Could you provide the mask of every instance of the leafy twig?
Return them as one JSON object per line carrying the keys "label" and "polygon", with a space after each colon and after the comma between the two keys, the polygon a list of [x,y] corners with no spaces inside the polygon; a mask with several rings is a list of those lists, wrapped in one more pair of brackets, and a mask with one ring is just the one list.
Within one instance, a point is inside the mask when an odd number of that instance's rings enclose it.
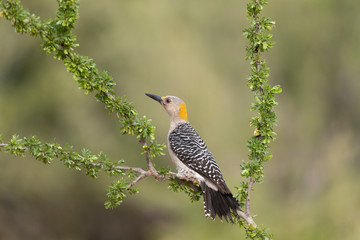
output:
{"label": "leafy twig", "polygon": [[238,192],[236,195],[240,202],[240,206],[245,207],[245,213],[241,216],[249,224],[246,228],[247,236],[251,239],[266,239],[271,238],[271,234],[267,233],[264,229],[258,228],[252,219],[250,203],[251,203],[251,193],[254,183],[261,183],[264,176],[264,168],[263,163],[270,160],[272,156],[269,152],[269,145],[270,141],[274,140],[275,133],[272,129],[276,122],[276,115],[273,109],[277,104],[274,95],[281,92],[280,86],[276,86],[272,87],[267,83],[269,75],[269,68],[266,66],[265,61],[262,57],[262,53],[271,48],[273,44],[271,40],[272,36],[269,32],[275,23],[270,18],[260,17],[263,7],[267,4],[267,0],[251,0],[247,5],[247,15],[250,21],[250,26],[244,30],[244,35],[248,40],[248,45],[246,48],[246,59],[250,60],[251,70],[251,74],[248,78],[247,84],[254,95],[256,101],[252,103],[251,111],[257,110],[258,116],[253,117],[249,124],[255,128],[254,135],[248,140],[247,145],[249,152],[249,162],[242,161],[242,171],[241,175],[248,180],[241,182],[241,186],[237,188]]}

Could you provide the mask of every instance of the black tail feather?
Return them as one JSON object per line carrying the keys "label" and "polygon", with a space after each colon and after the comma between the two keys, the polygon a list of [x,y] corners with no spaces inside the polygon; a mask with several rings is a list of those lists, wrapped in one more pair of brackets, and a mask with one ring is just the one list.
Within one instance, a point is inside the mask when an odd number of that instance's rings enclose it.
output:
{"label": "black tail feather", "polygon": [[238,217],[237,210],[239,210],[239,203],[236,198],[235,199],[231,193],[226,193],[214,190],[206,185],[207,184],[202,182],[201,187],[203,191],[205,216],[215,219],[216,215],[221,219],[224,218],[228,222],[229,219],[233,223],[231,212]]}

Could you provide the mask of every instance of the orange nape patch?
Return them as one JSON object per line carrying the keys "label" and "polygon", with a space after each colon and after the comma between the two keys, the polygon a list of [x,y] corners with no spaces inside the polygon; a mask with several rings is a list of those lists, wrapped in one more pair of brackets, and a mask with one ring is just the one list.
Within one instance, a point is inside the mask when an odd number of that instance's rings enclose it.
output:
{"label": "orange nape patch", "polygon": [[180,109],[179,112],[178,116],[186,121],[188,121],[187,118],[187,111],[185,103],[183,103],[183,102],[179,104]]}

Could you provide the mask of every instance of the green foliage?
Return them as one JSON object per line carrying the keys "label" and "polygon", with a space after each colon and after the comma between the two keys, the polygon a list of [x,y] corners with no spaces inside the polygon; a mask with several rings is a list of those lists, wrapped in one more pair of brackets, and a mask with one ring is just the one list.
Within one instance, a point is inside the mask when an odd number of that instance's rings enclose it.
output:
{"label": "green foliage", "polygon": [[176,178],[171,181],[168,188],[175,192],[185,192],[189,197],[192,203],[193,202],[199,201],[202,195],[202,192],[200,187],[189,182],[183,181],[180,180]]}
{"label": "green foliage", "polygon": [[[255,100],[252,104],[251,109],[259,114],[251,119],[250,125],[255,128],[254,135],[247,141],[247,147],[250,153],[248,162],[242,161],[241,165],[242,169],[241,175],[249,180],[241,182],[241,186],[237,188],[237,194],[235,195],[238,199],[242,208],[247,207],[247,199],[252,189],[252,184],[249,189],[249,184],[253,181],[260,183],[264,176],[264,168],[263,163],[270,160],[272,156],[269,152],[269,143],[274,140],[276,133],[272,130],[276,122],[276,115],[273,109],[277,104],[275,100],[275,94],[280,93],[281,89],[279,85],[271,87],[267,82],[269,75],[269,69],[266,65],[266,63],[261,54],[269,50],[274,44],[271,40],[272,36],[269,32],[276,23],[269,18],[260,17],[263,7],[267,4],[267,0],[252,0],[247,5],[247,15],[250,21],[250,27],[243,31],[244,35],[248,40],[248,45],[246,48],[246,59],[250,61],[251,70],[251,74],[248,78],[247,84],[254,95]],[[255,228],[250,225],[246,228],[246,237],[249,239],[268,239],[273,237],[268,232],[258,227]],[[246,209],[246,214],[250,215],[249,209]]]}
{"label": "green foliage", "polygon": [[131,170],[125,171],[118,167],[125,162],[121,160],[117,162],[111,161],[105,154],[101,152],[98,154],[92,154],[88,149],[84,149],[79,153],[73,150],[73,146],[66,145],[62,147],[58,144],[54,142],[50,143],[43,143],[34,136],[30,138],[20,138],[16,135],[14,135],[7,145],[5,143],[5,151],[11,155],[24,157],[26,152],[30,154],[38,160],[46,164],[50,164],[55,158],[59,159],[66,167],[80,171],[85,171],[86,175],[97,179],[99,171],[104,171],[109,176],[115,176],[120,177],[120,179],[112,183],[107,190],[107,195],[109,200],[105,203],[105,208],[114,208],[121,204],[123,198],[128,194],[134,194],[138,192],[138,188],[128,188],[129,182],[138,175]]}
{"label": "green foliage", "polygon": [[98,178],[98,173],[101,169],[110,176],[124,176],[124,171],[115,167],[124,162],[122,160],[117,163],[111,161],[104,153],[92,154],[88,149],[84,149],[79,153],[73,150],[73,146],[66,145],[63,147],[54,142],[50,143],[45,143],[39,140],[35,136],[28,138],[27,137],[21,138],[15,134],[10,141],[5,147],[5,152],[15,156],[20,156],[24,158],[26,151],[38,160],[46,164],[50,164],[55,158],[59,159],[66,167],[81,171],[85,171],[85,174],[93,178]]}
{"label": "green foliage", "polygon": [[240,208],[244,208],[245,206],[246,197],[248,196],[248,191],[247,193],[248,186],[248,182],[243,181],[242,183],[241,181],[241,186],[239,187],[234,187],[237,189],[237,193],[233,196],[238,199],[240,204]]}
{"label": "green foliage", "polygon": [[250,226],[246,231],[246,239],[259,240],[272,239],[273,237],[274,236],[270,233],[268,228],[259,227],[255,228]]}
{"label": "green foliage", "polygon": [[168,167],[164,168],[158,168],[157,170],[160,175],[168,177],[171,177],[170,170],[172,170]]}
{"label": "green foliage", "polygon": [[269,143],[274,140],[276,133],[272,130],[276,122],[276,115],[273,109],[277,104],[275,100],[275,94],[282,92],[279,85],[272,87],[267,83],[269,75],[269,69],[266,65],[261,53],[265,52],[273,46],[273,42],[269,40],[273,37],[269,32],[275,23],[269,18],[259,16],[264,7],[268,2],[264,0],[254,0],[247,4],[247,15],[251,22],[250,27],[244,30],[244,35],[248,40],[246,59],[250,60],[251,70],[251,74],[248,78],[247,84],[254,95],[255,100],[252,104],[251,111],[257,110],[258,115],[251,119],[250,124],[255,128],[254,135],[247,143],[247,147],[250,152],[249,157],[249,162],[242,162],[242,176],[248,178],[253,178],[257,182],[261,182],[264,175],[264,171],[263,162],[270,160],[272,156],[269,152]]}
{"label": "green foliage", "polygon": [[108,199],[104,204],[106,209],[113,209],[120,205],[122,203],[122,199],[127,196],[126,193],[128,193],[131,195],[138,193],[138,188],[128,188],[129,182],[128,182],[123,179],[121,179],[114,182],[109,186],[107,190],[107,195]]}

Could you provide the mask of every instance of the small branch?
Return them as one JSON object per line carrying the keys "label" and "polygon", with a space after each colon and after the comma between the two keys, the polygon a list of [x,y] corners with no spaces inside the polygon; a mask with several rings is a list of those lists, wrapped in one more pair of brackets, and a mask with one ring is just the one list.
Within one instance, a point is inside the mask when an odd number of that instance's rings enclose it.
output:
{"label": "small branch", "polygon": [[137,173],[142,174],[142,175],[147,173],[147,171],[146,171],[141,168],[136,168],[125,166],[114,166],[113,168],[121,170],[132,171]]}
{"label": "small branch", "polygon": [[143,179],[147,177],[146,171],[145,173],[140,175],[128,185],[127,190],[128,190],[138,182]]}
{"label": "small branch", "polygon": [[[145,156],[147,164],[149,171],[153,172],[154,174],[158,175],[158,174],[152,163],[147,150],[144,150],[145,154]],[[141,137],[139,141],[142,146],[145,147],[147,146],[147,144],[144,138]]]}
{"label": "small branch", "polygon": [[175,180],[181,185],[187,183],[189,187],[193,189],[194,191],[198,191],[200,189],[189,179],[184,179],[182,176],[182,179],[178,178],[177,174],[173,172],[169,172],[170,177],[166,175],[160,175],[156,170],[154,171],[150,170],[146,171],[144,169],[140,168],[134,168],[126,166],[114,166],[114,168],[122,170],[131,171],[141,174],[128,185],[127,189],[129,189],[135,185],[137,183],[143,179],[147,177],[152,176],[156,178],[154,179],[161,180],[169,180],[167,181]]}
{"label": "small branch", "polygon": [[[141,174],[128,185],[127,189],[129,189],[133,186],[138,182],[143,179],[150,176],[154,176],[156,179],[167,180],[171,180],[172,178],[167,176],[158,174],[158,173],[155,169],[155,171],[150,170],[146,171],[141,168],[136,168],[125,166],[114,166],[114,168],[122,170],[131,171]],[[174,176],[175,175],[176,177],[176,174],[171,172],[170,171],[170,175]]]}
{"label": "small branch", "polygon": [[248,185],[247,191],[246,204],[245,209],[246,207],[246,214],[249,218],[251,216],[250,207],[250,198],[252,187],[255,182],[255,179],[254,178],[250,178]]}
{"label": "small branch", "polygon": [[5,147],[9,144],[0,144],[0,147]]}
{"label": "small branch", "polygon": [[171,180],[176,178],[177,176],[177,174],[173,172],[169,172],[170,177],[164,175],[160,175],[157,171],[145,171],[144,169],[140,168],[135,168],[127,166],[114,166],[113,168],[119,169],[121,170],[132,171],[138,173],[142,175],[146,175],[146,177],[151,176],[153,176],[158,179],[165,180]]}
{"label": "small branch", "polygon": [[114,168],[122,170],[131,171],[141,174],[128,185],[127,189],[129,189],[135,185],[137,183],[143,179],[147,177],[152,176],[156,179],[159,180],[168,180],[166,181],[176,180],[180,185],[182,184],[189,183],[189,187],[193,189],[194,191],[198,191],[199,190],[197,186],[193,184],[193,182],[189,179],[182,179],[178,178],[177,174],[173,172],[169,172],[170,177],[166,175],[161,175],[155,170],[156,171],[151,170],[145,171],[144,169],[140,168],[134,168],[126,166],[114,166]]}
{"label": "small branch", "polygon": [[[177,178],[177,174],[173,172],[169,172],[170,177],[165,175],[160,175],[154,167],[149,157],[147,152],[145,150],[145,155],[147,163],[148,169],[149,167],[148,171],[143,170],[145,169],[139,168],[135,168],[127,166],[113,166],[113,168],[121,170],[130,171],[132,171],[140,174],[137,178],[132,181],[128,186],[127,189],[129,189],[135,185],[137,183],[143,179],[147,177],[152,176],[156,178],[154,179],[161,180],[172,180]],[[186,180],[182,180],[178,179],[179,184],[187,182],[191,182],[192,183],[190,179]],[[147,145],[144,139],[141,139],[140,142],[143,146]],[[192,184],[192,185],[189,186],[195,190],[197,189],[196,186]]]}

